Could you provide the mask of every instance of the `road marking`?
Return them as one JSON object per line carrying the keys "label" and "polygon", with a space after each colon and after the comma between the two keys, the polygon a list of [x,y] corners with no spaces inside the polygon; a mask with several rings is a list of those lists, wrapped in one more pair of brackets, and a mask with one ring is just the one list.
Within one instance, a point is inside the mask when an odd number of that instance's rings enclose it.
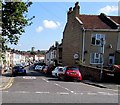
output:
{"label": "road marking", "polygon": [[64,87],[59,84],[54,83],[54,85],[58,86],[72,93],[74,93],[74,91],[72,91],[69,89]]}
{"label": "road marking", "polygon": [[11,78],[10,79],[6,85],[0,89],[0,90],[4,90],[10,88],[12,85],[14,81],[14,78],[13,77]]}
{"label": "road marking", "polygon": [[88,95],[97,95],[97,93],[88,93]]}
{"label": "road marking", "polygon": [[51,92],[34,92],[38,94],[44,93],[48,93],[47,94]]}
{"label": "road marking", "polygon": [[61,86],[59,84],[53,83],[57,86]]}
{"label": "road marking", "polygon": [[17,91],[14,93],[29,93],[31,92],[25,91]]}
{"label": "road marking", "polygon": [[83,93],[75,93],[73,94],[78,94],[83,95]]}
{"label": "road marking", "polygon": [[61,92],[57,92],[57,94],[66,95],[70,94],[69,93]]}
{"label": "road marking", "polygon": [[23,79],[36,79],[36,77],[24,76]]}
{"label": "road marking", "polygon": [[74,93],[74,91],[69,91],[72,93]]}
{"label": "road marking", "polygon": [[7,93],[9,92],[7,91],[1,91]]}
{"label": "road marking", "polygon": [[[74,92],[72,91],[70,92],[76,95],[100,95],[98,94],[109,96],[116,96],[114,95],[118,96],[120,94],[112,93],[114,94],[103,92],[99,92],[95,93],[89,92],[85,93],[87,92],[83,93],[85,92]],[[57,92],[53,93],[47,92],[42,92],[38,91],[36,92],[22,91],[13,91],[13,92],[13,93],[26,94],[30,94],[28,93],[32,94],[30,93],[41,94],[56,94],[65,95],[69,95],[71,93],[65,92]],[[12,91],[2,91],[2,92],[7,93],[12,92]]]}
{"label": "road marking", "polygon": [[110,93],[104,92],[97,92],[100,94],[104,95],[108,95]]}
{"label": "road marking", "polygon": [[67,89],[66,87],[65,89],[69,91],[68,87]]}
{"label": "road marking", "polygon": [[41,79],[45,81],[46,82],[50,82],[48,81],[44,78]]}
{"label": "road marking", "polygon": [[108,89],[106,90],[111,90],[117,92],[120,90]]}

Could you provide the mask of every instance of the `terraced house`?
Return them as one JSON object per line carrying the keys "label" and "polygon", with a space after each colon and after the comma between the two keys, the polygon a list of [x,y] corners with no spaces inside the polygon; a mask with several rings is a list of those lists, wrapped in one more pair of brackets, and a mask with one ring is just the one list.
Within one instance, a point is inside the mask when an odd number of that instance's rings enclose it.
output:
{"label": "terraced house", "polygon": [[84,64],[94,66],[98,66],[102,64],[105,66],[111,65],[114,64],[120,64],[120,21],[120,16],[108,16],[103,13],[102,13],[99,15],[90,15],[80,14],[80,7],[78,2],[76,2],[74,8],[70,7],[68,12],[67,15],[67,21],[63,34],[63,43],[62,61],[63,65],[75,65],[76,59],[75,61],[76,58],[84,63]]}

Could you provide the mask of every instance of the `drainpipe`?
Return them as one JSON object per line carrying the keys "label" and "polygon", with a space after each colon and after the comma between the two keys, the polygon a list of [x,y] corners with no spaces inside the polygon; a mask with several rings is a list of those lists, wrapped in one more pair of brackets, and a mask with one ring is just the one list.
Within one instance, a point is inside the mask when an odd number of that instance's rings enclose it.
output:
{"label": "drainpipe", "polygon": [[82,33],[82,64],[84,61],[84,56],[85,44],[85,28],[83,26]]}

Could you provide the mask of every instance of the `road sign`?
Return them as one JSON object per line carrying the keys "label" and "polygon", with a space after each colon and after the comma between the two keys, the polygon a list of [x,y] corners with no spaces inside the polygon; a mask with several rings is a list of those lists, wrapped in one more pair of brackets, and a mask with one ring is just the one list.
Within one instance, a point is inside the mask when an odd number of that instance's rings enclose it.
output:
{"label": "road sign", "polygon": [[77,53],[74,54],[74,59],[79,59],[79,54]]}

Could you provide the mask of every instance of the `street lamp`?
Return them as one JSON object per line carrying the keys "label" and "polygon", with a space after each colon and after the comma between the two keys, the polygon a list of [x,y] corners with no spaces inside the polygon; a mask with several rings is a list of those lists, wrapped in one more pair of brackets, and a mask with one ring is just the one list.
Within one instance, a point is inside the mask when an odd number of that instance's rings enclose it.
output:
{"label": "street lamp", "polygon": [[103,58],[104,52],[105,39],[103,38],[101,38],[101,59],[102,57],[101,62],[101,69],[100,76],[100,80],[102,80],[103,74],[103,66],[104,58],[103,60],[104,56]]}

